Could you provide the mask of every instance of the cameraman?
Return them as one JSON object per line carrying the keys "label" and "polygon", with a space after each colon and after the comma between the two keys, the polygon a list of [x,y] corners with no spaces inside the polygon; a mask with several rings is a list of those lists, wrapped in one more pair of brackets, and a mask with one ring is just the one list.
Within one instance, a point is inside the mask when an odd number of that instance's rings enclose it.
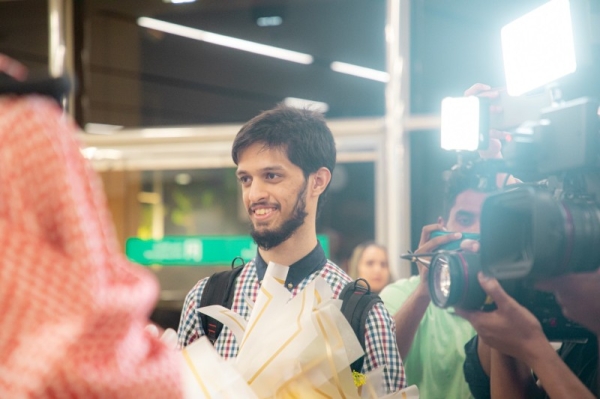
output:
{"label": "cameraman", "polygon": [[[391,284],[382,291],[380,295],[389,312],[394,315],[398,347],[405,364],[407,383],[417,385],[423,398],[465,398],[470,396],[469,388],[465,381],[460,365],[464,362],[465,356],[463,346],[475,333],[470,324],[464,320],[445,310],[435,307],[431,302],[427,281],[427,266],[417,263],[419,270],[419,276],[399,280]],[[423,227],[419,245],[415,253],[429,253],[438,250],[440,246],[461,239],[463,233],[479,233],[479,219],[483,202],[489,193],[506,180],[510,185],[515,179],[511,176],[497,176],[496,182],[487,181],[482,185],[482,179],[471,169],[463,165],[452,170],[446,183],[443,216],[438,219],[438,223]],[[501,132],[491,131],[489,148],[478,154],[483,159],[492,159],[501,158]],[[482,84],[476,84],[464,92],[465,96],[478,95],[490,98],[498,97],[498,93],[491,91],[489,86]],[[454,233],[435,237],[430,237],[433,231],[449,231]]]}
{"label": "cameraman", "polygon": [[[598,345],[596,339],[589,339],[586,344],[564,343],[558,354],[552,347],[543,333],[540,322],[527,310],[505,292],[496,279],[489,278],[479,273],[479,284],[496,304],[498,308],[491,312],[456,310],[457,314],[468,320],[479,334],[465,346],[467,357],[464,367],[466,379],[475,398],[504,397],[546,397],[593,398],[591,391],[597,391]],[[566,314],[591,329],[597,336],[600,332],[600,271],[577,275],[573,274],[538,283],[537,288],[554,291]],[[473,250],[478,250],[478,243],[473,243]],[[531,376],[534,371],[537,381]]]}
{"label": "cameraman", "polygon": [[[465,359],[463,345],[476,333],[469,323],[444,309],[432,305],[427,281],[428,268],[424,265],[418,262],[419,276],[399,280],[387,286],[380,295],[389,312],[394,315],[398,348],[405,363],[407,383],[418,385],[422,397],[439,397],[464,398],[469,396],[469,390],[459,366]],[[471,169],[463,166],[453,168],[446,183],[444,216],[439,218],[438,223],[423,227],[419,246],[415,253],[428,253],[436,251],[440,246],[461,239],[463,233],[479,233],[479,217],[482,204],[489,193],[480,188],[480,179]],[[449,231],[453,233],[436,237],[430,237],[433,231]]]}

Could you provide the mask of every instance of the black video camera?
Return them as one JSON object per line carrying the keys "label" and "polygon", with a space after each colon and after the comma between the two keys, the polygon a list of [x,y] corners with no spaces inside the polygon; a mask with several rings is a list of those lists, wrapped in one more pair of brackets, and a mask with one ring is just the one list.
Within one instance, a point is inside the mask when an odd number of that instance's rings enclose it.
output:
{"label": "black video camera", "polygon": [[538,291],[533,288],[536,279],[572,273],[593,271],[600,267],[600,121],[598,116],[599,102],[589,98],[583,98],[541,111],[542,118],[529,133],[514,133],[515,139],[507,143],[504,161],[479,162],[479,174],[493,175],[499,171],[514,173],[522,171],[546,175],[548,179],[531,184],[519,184],[506,187],[503,191],[489,196],[482,205],[481,220],[480,255],[463,252],[439,252],[431,261],[429,276],[429,287],[433,303],[440,307],[454,306],[469,309],[493,310],[494,305],[486,302],[486,297],[477,280],[477,273],[481,271],[497,278],[508,293],[537,317],[550,340],[573,340],[587,338],[591,333],[564,317],[552,294]]}
{"label": "black video camera", "polygon": [[[480,254],[458,251],[443,251],[438,253],[433,257],[429,267],[429,275],[428,282],[430,295],[434,304],[442,308],[454,307],[470,310],[476,310],[491,311],[495,309],[495,304],[491,302],[479,284],[477,274],[482,269]],[[533,289],[533,278],[500,280],[503,289],[519,303],[529,310],[540,322],[543,330],[548,339],[552,341],[579,340],[590,338],[592,334],[584,328],[568,319],[563,315],[560,307],[552,294]]]}

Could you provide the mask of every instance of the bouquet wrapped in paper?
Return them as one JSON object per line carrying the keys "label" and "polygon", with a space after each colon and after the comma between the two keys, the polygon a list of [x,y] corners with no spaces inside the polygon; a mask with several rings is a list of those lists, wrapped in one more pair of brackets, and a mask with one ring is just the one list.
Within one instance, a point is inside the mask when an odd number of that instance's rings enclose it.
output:
{"label": "bouquet wrapped in paper", "polygon": [[364,353],[353,330],[340,310],[341,301],[333,298],[331,287],[319,276],[294,297],[290,299],[290,292],[283,286],[289,268],[270,262],[255,303],[246,298],[252,311],[248,321],[230,310],[218,305],[203,307],[200,311],[220,321],[233,332],[239,345],[238,357],[227,361],[223,360],[204,336],[181,351],[186,365],[184,372],[187,398],[299,398],[312,397],[335,398],[418,398],[417,387],[411,387],[399,392],[386,395],[382,369],[376,369],[366,375],[351,372],[350,364]]}

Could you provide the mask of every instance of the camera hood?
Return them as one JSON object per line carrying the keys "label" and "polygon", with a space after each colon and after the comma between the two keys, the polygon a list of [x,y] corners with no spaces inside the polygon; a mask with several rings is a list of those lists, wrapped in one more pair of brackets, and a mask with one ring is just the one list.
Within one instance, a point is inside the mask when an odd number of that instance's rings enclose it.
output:
{"label": "camera hood", "polygon": [[[520,187],[508,191],[492,195],[483,203],[481,219],[481,264],[484,271],[500,279],[514,279],[526,277],[530,275],[555,275],[562,262],[569,256],[569,240],[572,227],[570,219],[561,203],[555,200],[549,192],[528,187]],[[543,270],[553,265],[559,264],[550,270]]]}

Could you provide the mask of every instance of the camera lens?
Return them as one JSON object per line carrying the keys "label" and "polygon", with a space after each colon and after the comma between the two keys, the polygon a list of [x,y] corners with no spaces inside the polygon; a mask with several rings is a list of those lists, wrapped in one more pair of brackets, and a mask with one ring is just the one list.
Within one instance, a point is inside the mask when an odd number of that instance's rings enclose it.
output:
{"label": "camera lens", "polygon": [[[598,245],[600,241],[600,210],[596,204],[592,204],[580,201],[562,201],[564,219],[563,226],[567,240],[563,245],[565,246],[563,262],[558,263],[552,272],[553,275],[573,272],[584,272],[596,270],[600,264],[600,251]],[[546,275],[545,269],[541,269],[539,274]]]}
{"label": "camera lens", "polygon": [[440,255],[435,257],[431,264],[430,276],[431,276],[429,281],[433,282],[430,287],[430,291],[435,304],[440,307],[446,307],[451,293],[452,285],[452,280],[450,274],[449,260],[447,255]]}
{"label": "camera lens", "polygon": [[477,309],[481,308],[485,300],[485,294],[479,285],[477,278],[477,274],[480,269],[479,264],[479,257],[477,254],[464,252],[443,252],[434,256],[430,265],[428,282],[430,294],[433,302],[438,307],[445,308],[453,306],[468,309]]}

